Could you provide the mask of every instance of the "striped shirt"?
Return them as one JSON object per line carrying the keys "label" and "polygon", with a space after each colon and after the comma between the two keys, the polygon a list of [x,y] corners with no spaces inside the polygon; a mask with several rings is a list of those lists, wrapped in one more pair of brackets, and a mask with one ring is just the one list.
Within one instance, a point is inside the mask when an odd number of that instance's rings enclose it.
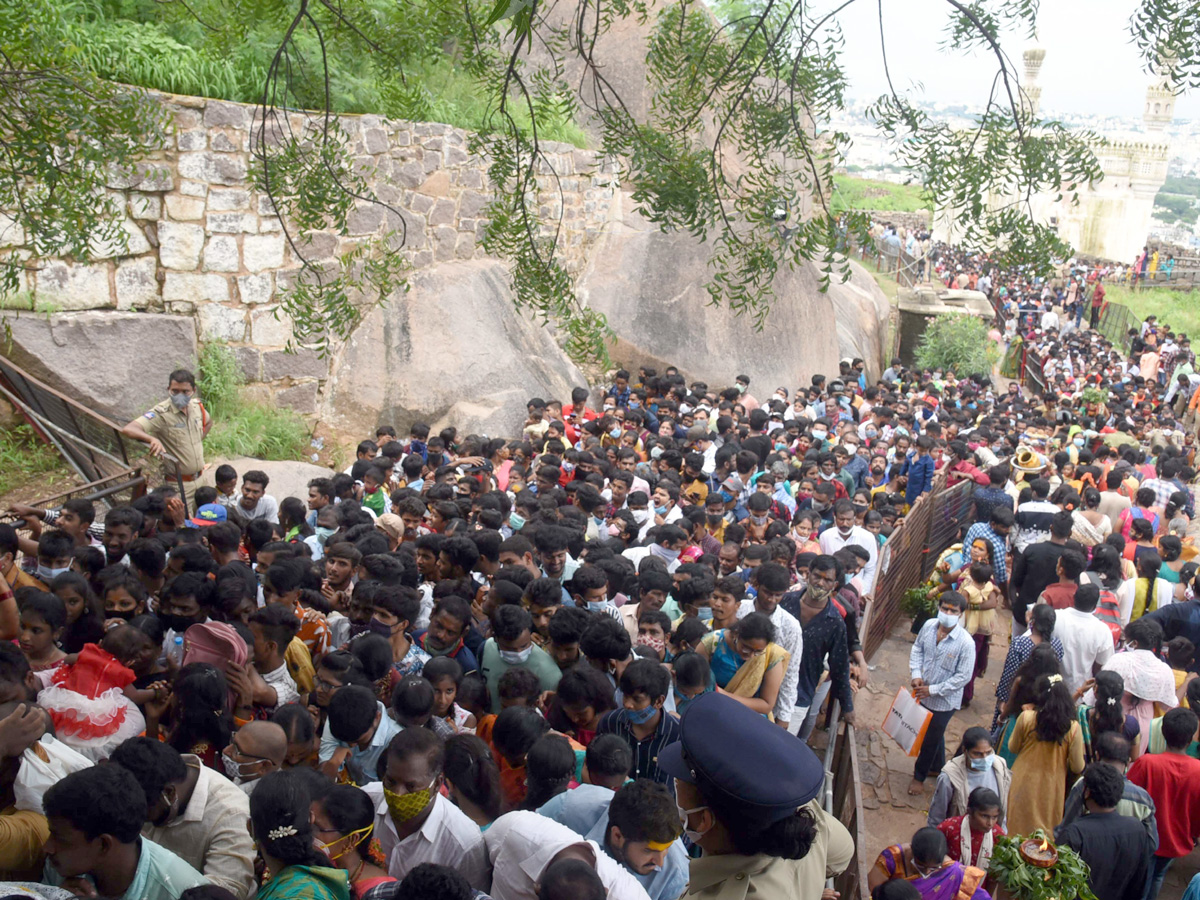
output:
{"label": "striped shirt", "polygon": [[673,780],[670,775],[659,770],[657,763],[659,754],[664,747],[681,740],[681,728],[679,720],[663,711],[659,715],[659,722],[655,731],[644,740],[639,740],[634,733],[626,710],[621,708],[607,713],[601,718],[596,734],[616,734],[627,742],[633,754],[634,767],[631,777],[650,779],[665,785],[673,792]]}
{"label": "striped shirt", "polygon": [[973,638],[960,624],[939,642],[937,638],[938,623],[936,618],[926,622],[917,637],[910,654],[910,671],[913,678],[923,679],[931,695],[920,702],[931,711],[947,711],[960,709],[963,689],[973,674],[976,653]]}

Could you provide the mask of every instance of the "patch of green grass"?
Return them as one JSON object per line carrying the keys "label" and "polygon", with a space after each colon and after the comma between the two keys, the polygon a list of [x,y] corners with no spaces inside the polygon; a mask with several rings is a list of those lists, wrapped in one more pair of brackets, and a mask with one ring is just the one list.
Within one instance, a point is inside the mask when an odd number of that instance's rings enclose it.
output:
{"label": "patch of green grass", "polygon": [[0,430],[0,495],[4,495],[15,488],[60,469],[66,470],[62,459],[52,446],[41,439],[27,423],[12,428]]}
{"label": "patch of green grass", "polygon": [[213,420],[213,426],[205,441],[206,456],[246,456],[268,460],[304,460],[311,431],[304,419],[292,410],[252,402],[244,398],[241,389],[244,380],[239,364],[229,348],[219,343],[209,343],[201,351],[197,388]]}
{"label": "patch of green grass", "polygon": [[1200,335],[1200,291],[1180,291],[1163,288],[1150,288],[1136,291],[1124,285],[1107,285],[1106,299],[1112,303],[1119,303],[1129,308],[1140,321],[1149,315],[1155,315],[1160,324],[1170,325],[1176,333],[1183,332],[1191,336]]}
{"label": "patch of green grass", "polygon": [[919,212],[931,209],[931,204],[920,185],[895,183],[858,178],[847,175],[834,175],[834,192],[831,207],[835,211],[859,209],[904,212]]}

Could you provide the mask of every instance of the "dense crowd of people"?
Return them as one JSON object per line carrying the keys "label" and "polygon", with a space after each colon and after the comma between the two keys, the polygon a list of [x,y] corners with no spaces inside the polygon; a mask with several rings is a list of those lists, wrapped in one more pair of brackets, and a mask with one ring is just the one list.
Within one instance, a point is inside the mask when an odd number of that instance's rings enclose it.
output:
{"label": "dense crowd of people", "polygon": [[[927,827],[879,854],[870,881],[877,897],[986,897],[988,860],[997,837],[1042,831],[1087,860],[1098,898],[1154,897],[1166,868],[1200,837],[1200,747],[1196,741],[1200,620],[1191,541],[1195,376],[1186,338],[1150,321],[1137,336],[1144,346],[1175,346],[1163,380],[1148,377],[1100,333],[1019,314],[1024,303],[1059,304],[1055,286],[1000,270],[982,257],[945,247],[931,257],[930,278],[967,279],[1013,309],[1013,335],[1052,359],[1042,396],[996,387],[986,374],[912,370],[896,360],[875,380],[860,358],[758,401],[745,374],[716,389],[671,369],[620,371],[598,397],[579,387],[567,398],[531,398],[521,433],[498,439],[414,422],[363,439],[347,471],[310,481],[306,497],[276,497],[265,472],[217,466],[214,487],[200,486],[207,418],[188,370],[171,373],[167,399],[123,430],[173,462],[175,479],[102,517],[87,499],[48,509],[14,506],[17,523],[0,528],[0,874],[35,897],[473,900],[818,896],[855,853],[850,832],[821,807],[825,770],[805,743],[832,699],[853,724],[856,694],[870,679],[859,632],[891,535],[938,476],[975,485],[961,540],[943,554],[927,587],[929,614],[912,644],[910,692],[931,715],[909,792],[930,795]],[[945,727],[975,700],[1003,609],[1012,611],[1012,637],[992,708],[947,755]]]}

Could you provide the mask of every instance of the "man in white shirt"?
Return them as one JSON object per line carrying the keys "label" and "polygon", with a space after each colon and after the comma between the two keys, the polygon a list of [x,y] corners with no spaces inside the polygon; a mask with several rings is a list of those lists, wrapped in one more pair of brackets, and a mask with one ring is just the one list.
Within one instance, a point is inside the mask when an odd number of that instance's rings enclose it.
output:
{"label": "man in white shirt", "polygon": [[127,741],[114,751],[109,763],[121,766],[132,773],[151,802],[141,835],[174,853],[216,885],[228,890],[241,900],[246,900],[254,890],[254,843],[244,824],[249,816],[248,796],[228,779],[203,764],[197,756],[179,753],[166,743],[138,736]]}
{"label": "man in white shirt", "polygon": [[1104,666],[1113,654],[1114,648],[1112,633],[1108,626],[1093,614],[1099,600],[1099,587],[1092,583],[1083,583],[1075,590],[1074,607],[1058,610],[1053,636],[1059,640],[1063,647],[1064,653],[1061,661],[1063,677],[1069,691],[1073,693]]}
{"label": "man in white shirt", "polygon": [[864,528],[855,525],[855,517],[853,503],[845,498],[834,504],[834,526],[821,534],[819,544],[823,554],[831,555],[849,545],[858,545],[868,553],[869,559],[859,576],[869,592],[873,588],[878,556],[878,542],[875,536]]}
{"label": "man in white shirt", "polygon": [[262,517],[273,524],[279,524],[277,498],[264,494],[270,478],[263,472],[258,470],[251,470],[243,474],[242,490],[237,498],[237,510],[248,522]]}
{"label": "man in white shirt", "polygon": [[679,566],[679,556],[688,539],[687,533],[678,525],[664,525],[658,529],[656,542],[644,547],[631,547],[621,554],[638,568],[642,559],[650,555],[656,556],[663,560],[669,573],[673,573]]}
{"label": "man in white shirt", "polygon": [[444,751],[441,739],[427,728],[408,728],[396,735],[388,746],[381,781],[367,784],[363,788],[376,806],[374,837],[378,839],[390,875],[401,880],[417,865],[428,862],[449,866],[461,872],[474,889],[486,891],[490,884],[488,856],[479,827],[439,792],[443,777]]}
{"label": "man in white shirt", "polygon": [[536,886],[553,863],[569,858],[578,859],[593,866],[607,892],[608,900],[650,900],[646,891],[628,871],[605,853],[594,841],[581,840],[578,834],[555,821],[532,811],[513,811],[502,816],[482,835],[492,869],[492,886],[490,894],[493,900],[537,900]]}
{"label": "man in white shirt", "polygon": [[756,588],[756,598],[741,601],[737,617],[741,619],[753,612],[761,612],[769,617],[776,631],[775,642],[789,652],[790,656],[778,694],[774,711],[775,723],[787,729],[793,720],[802,722],[808,708],[796,710],[799,669],[803,653],[803,641],[801,624],[793,615],[779,605],[790,586],[787,569],[781,564],[766,561],[753,570],[752,578]]}

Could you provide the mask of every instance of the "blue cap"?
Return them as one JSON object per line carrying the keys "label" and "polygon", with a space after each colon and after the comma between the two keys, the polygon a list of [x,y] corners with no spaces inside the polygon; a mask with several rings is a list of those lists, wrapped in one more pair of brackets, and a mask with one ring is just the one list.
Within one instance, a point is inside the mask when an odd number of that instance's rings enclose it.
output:
{"label": "blue cap", "polygon": [[195,516],[188,520],[186,526],[195,528],[217,524],[227,521],[227,512],[224,506],[214,503],[200,506]]}
{"label": "blue cap", "polygon": [[686,783],[695,783],[698,774],[750,808],[749,812],[773,822],[791,815],[801,806],[818,796],[824,785],[824,766],[805,742],[732,698],[715,692],[707,692],[696,697],[686,708],[681,719],[681,741],[669,745],[660,752],[657,762],[659,769]]}

